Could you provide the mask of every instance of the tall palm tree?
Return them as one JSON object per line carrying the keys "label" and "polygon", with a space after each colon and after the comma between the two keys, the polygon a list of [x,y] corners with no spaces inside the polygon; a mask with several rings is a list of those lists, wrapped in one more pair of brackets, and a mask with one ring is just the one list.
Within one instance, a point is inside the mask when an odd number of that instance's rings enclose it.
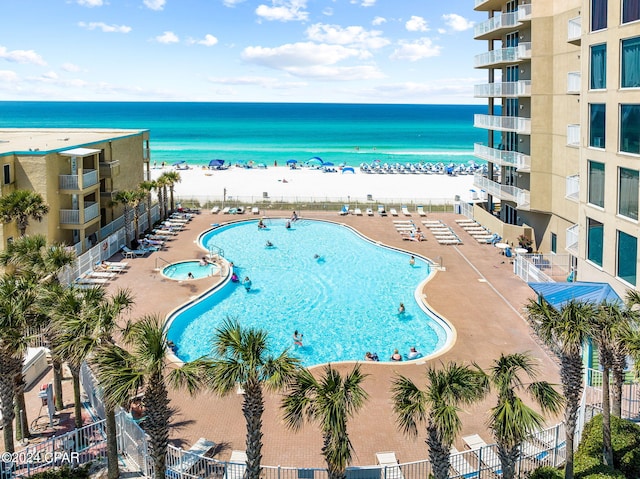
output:
{"label": "tall palm tree", "polygon": [[144,181],[139,184],[139,189],[144,193],[146,202],[145,203],[145,207],[147,215],[147,229],[150,231],[152,228],[152,219],[151,215],[152,205],[152,193],[156,188],[156,181]]}
{"label": "tall palm tree", "polygon": [[507,479],[513,479],[515,475],[515,466],[520,453],[520,448],[524,440],[543,426],[544,422],[543,416],[523,402],[517,393],[523,391],[540,407],[543,412],[557,414],[561,409],[563,401],[562,396],[547,381],[534,381],[527,384],[523,381],[523,375],[530,380],[534,380],[537,376],[537,367],[531,355],[519,353],[515,353],[507,355],[503,354],[490,367],[488,375],[491,386],[497,391],[497,404],[490,412],[489,426],[492,431],[497,443],[498,454],[502,467],[502,478]]}
{"label": "tall palm tree", "polygon": [[[60,314],[56,316],[57,321],[56,326],[59,331],[59,348],[60,354],[64,354],[70,364],[80,365],[84,361],[92,358],[95,352],[104,348],[115,347],[113,335],[117,329],[117,324],[122,313],[133,306],[133,298],[129,290],[120,290],[109,297],[103,288],[91,288],[77,293],[82,295],[81,301],[89,304],[80,306],[83,315],[77,316],[70,314]],[[117,434],[114,409],[109,402],[105,403],[107,445],[108,479],[116,479],[119,475],[117,441]],[[105,390],[105,396],[110,394]]]}
{"label": "tall palm tree", "polygon": [[16,190],[0,198],[0,218],[3,223],[9,223],[15,220],[20,236],[25,236],[27,227],[29,226],[29,220],[32,219],[41,222],[44,217],[49,211],[49,206],[45,204],[43,197],[39,193],[27,190]]}
{"label": "tall palm tree", "polygon": [[590,320],[596,313],[594,306],[590,303],[572,300],[564,305],[558,310],[545,301],[542,297],[539,301],[531,300],[526,306],[526,310],[530,324],[540,338],[558,358],[560,362],[560,372],[563,395],[565,399],[565,408],[564,419],[566,435],[566,450],[565,479],[574,479],[574,466],[575,434],[577,419],[583,388],[583,372],[582,349],[585,342],[589,336],[590,328]]}
{"label": "tall palm tree", "polygon": [[23,368],[24,364],[24,355],[30,339],[27,334],[29,327],[32,311],[37,297],[36,285],[28,278],[19,277],[5,274],[0,279],[0,409],[2,413],[2,425],[4,436],[4,447],[6,452],[14,452],[14,433],[13,422],[18,412],[16,426],[16,438],[21,439],[29,433],[22,430],[22,424],[28,424],[25,413]]}
{"label": "tall palm tree", "polygon": [[[139,214],[138,205],[144,200],[145,194],[139,190],[122,190],[117,193],[114,199],[115,203],[123,205],[124,209],[123,213],[125,225],[125,234],[127,245],[131,245],[132,239],[138,239],[139,223]],[[131,225],[133,221],[133,236],[131,233]]]}
{"label": "tall palm tree", "polygon": [[429,367],[426,372],[428,382],[425,390],[420,389],[414,382],[403,376],[397,376],[392,382],[394,410],[399,426],[405,434],[414,437],[418,434],[418,424],[426,421],[427,436],[426,441],[435,479],[448,479],[450,466],[450,450],[462,427],[459,415],[461,405],[468,405],[480,400],[487,394],[488,388],[486,377],[479,368],[450,362],[439,369]]}
{"label": "tall palm tree", "polygon": [[174,188],[175,184],[181,182],[181,177],[179,173],[175,171],[169,171],[162,174],[161,176],[164,177],[167,187],[168,185],[170,196],[170,211],[175,211],[174,194]]}
{"label": "tall palm tree", "polygon": [[[163,319],[155,315],[148,315],[135,322],[129,322],[123,332],[123,343],[131,348],[127,350],[117,346],[106,345],[100,348],[94,358],[94,363],[97,367],[97,376],[106,393],[105,398],[112,408],[128,403],[135,394],[142,390],[145,415],[142,425],[149,437],[150,453],[154,466],[154,478],[165,478],[166,460],[171,413],[169,406],[168,385],[171,382],[169,376],[179,377],[179,382],[192,386],[190,393],[196,392],[193,386],[197,384],[196,373],[188,364],[179,369],[167,370],[166,360],[168,349],[166,334],[163,324]],[[187,375],[193,375],[190,379],[185,381]]]}
{"label": "tall palm tree", "polygon": [[155,181],[155,188],[157,192],[159,204],[160,212],[160,216],[163,220],[168,216],[167,193],[167,189],[169,182],[166,176],[162,173]]}
{"label": "tall palm tree", "polygon": [[368,397],[361,385],[367,375],[361,373],[359,363],[344,378],[329,364],[324,367],[322,376],[317,380],[307,369],[300,370],[295,376],[288,393],[284,398],[282,404],[285,414],[284,418],[287,425],[294,430],[299,430],[305,420],[319,423],[323,438],[322,453],[327,464],[329,479],[343,479],[346,475],[346,468],[351,460],[353,448],[348,436],[347,421],[361,409]]}
{"label": "tall palm tree", "polygon": [[214,358],[207,363],[207,383],[212,390],[221,395],[227,395],[240,385],[244,390],[242,411],[246,422],[247,432],[246,438],[247,472],[248,479],[259,479],[262,455],[262,417],[264,410],[263,389],[278,390],[290,381],[299,367],[299,360],[290,356],[286,350],[276,357],[269,354],[267,347],[268,334],[261,329],[242,328],[237,320],[227,318],[214,334]]}

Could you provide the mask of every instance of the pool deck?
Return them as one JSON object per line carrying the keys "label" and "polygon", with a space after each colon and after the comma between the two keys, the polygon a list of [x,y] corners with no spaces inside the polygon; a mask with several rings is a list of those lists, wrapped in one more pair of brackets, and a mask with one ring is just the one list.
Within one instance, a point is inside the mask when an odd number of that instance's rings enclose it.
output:
{"label": "pool deck", "polygon": [[[300,217],[331,220],[351,226],[375,241],[433,259],[444,267],[424,288],[429,307],[454,326],[457,336],[454,345],[430,364],[451,361],[468,363],[475,362],[486,368],[502,353],[529,352],[540,361],[540,377],[559,384],[558,367],[533,338],[532,332],[521,315],[524,306],[534,295],[530,288],[514,274],[508,259],[497,248],[477,242],[454,221],[463,216],[447,213],[430,213],[423,219],[415,213],[411,218],[397,217],[340,216],[336,211],[326,212],[303,211]],[[130,287],[137,299],[131,318],[154,313],[165,316],[181,305],[206,292],[220,277],[177,282],[163,277],[158,270],[169,262],[201,258],[206,252],[196,244],[197,236],[215,223],[238,220],[257,219],[254,215],[212,215],[207,211],[197,216],[162,250],[144,258],[128,259],[129,268],[108,284],[109,291]],[[397,374],[406,375],[423,388],[426,383],[424,362],[385,364],[362,362],[362,369],[368,376],[363,384],[370,397],[359,414],[349,421],[349,434],[355,450],[352,465],[375,465],[375,452],[394,451],[401,463],[424,459],[428,456],[423,426],[417,438],[407,438],[397,429],[390,394],[390,381]],[[171,443],[187,448],[202,436],[223,446],[216,457],[228,461],[232,450],[244,450],[246,430],[241,408],[242,396],[234,393],[222,398],[206,391],[192,398],[182,391],[170,393],[172,406],[176,409],[171,436]],[[290,431],[283,425],[278,395],[267,393],[263,425],[263,465],[309,467],[325,467],[321,454],[322,440],[317,424],[307,424],[298,432]],[[441,219],[456,232],[465,244],[455,246],[439,244],[427,228],[423,228],[427,242],[404,241],[393,226],[393,220],[412,219],[417,224],[424,219]],[[489,443],[494,442],[486,426],[487,412],[494,404],[495,396],[461,413],[464,435],[478,433]],[[289,216],[290,212],[267,211],[265,217]],[[352,364],[334,364],[342,372],[351,371]],[[64,401],[70,403],[72,395],[68,392]],[[354,288],[353,295],[367,293]],[[548,425],[556,424],[557,419],[550,419]],[[35,386],[28,394],[38,394]],[[458,449],[465,448],[459,439]],[[122,260],[118,254],[113,260]]]}

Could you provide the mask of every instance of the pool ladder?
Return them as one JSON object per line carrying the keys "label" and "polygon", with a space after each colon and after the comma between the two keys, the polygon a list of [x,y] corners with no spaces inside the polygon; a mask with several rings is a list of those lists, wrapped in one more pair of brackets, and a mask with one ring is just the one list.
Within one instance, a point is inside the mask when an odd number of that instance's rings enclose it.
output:
{"label": "pool ladder", "polygon": [[160,264],[164,263],[165,264],[169,267],[172,263],[160,257],[156,257],[155,260],[155,266],[154,271],[161,271],[162,269],[159,265],[159,261],[161,262]]}

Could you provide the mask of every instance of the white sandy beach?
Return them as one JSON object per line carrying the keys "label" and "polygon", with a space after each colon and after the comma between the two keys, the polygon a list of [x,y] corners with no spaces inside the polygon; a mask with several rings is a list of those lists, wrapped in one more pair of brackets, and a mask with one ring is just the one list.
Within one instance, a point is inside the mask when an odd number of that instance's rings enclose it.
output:
{"label": "white sandy beach", "polygon": [[[182,181],[174,186],[175,196],[183,200],[196,199],[202,203],[209,201],[221,201],[226,194],[226,200],[250,203],[267,198],[274,202],[283,201],[338,202],[353,203],[370,201],[396,203],[420,203],[431,204],[452,203],[458,194],[462,200],[470,199],[473,186],[473,175],[454,176],[418,174],[373,174],[361,173],[356,169],[355,173],[325,173],[319,170],[305,168],[293,170],[287,167],[270,167],[266,169],[249,169],[234,167],[222,171],[197,168],[185,170],[177,170]],[[174,170],[170,168],[152,170],[152,179],[156,178],[164,171]]]}

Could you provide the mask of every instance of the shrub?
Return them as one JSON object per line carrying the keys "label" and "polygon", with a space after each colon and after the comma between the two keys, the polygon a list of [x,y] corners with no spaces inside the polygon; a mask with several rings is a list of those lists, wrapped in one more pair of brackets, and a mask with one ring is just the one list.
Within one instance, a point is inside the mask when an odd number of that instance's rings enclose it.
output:
{"label": "shrub", "polygon": [[564,473],[560,470],[557,469],[550,466],[542,466],[532,471],[528,477],[530,479],[564,479]]}
{"label": "shrub", "polygon": [[35,474],[30,478],[34,479],[87,479],[90,477],[89,470],[90,465],[88,463],[87,465],[73,468],[66,466],[51,469]]}

